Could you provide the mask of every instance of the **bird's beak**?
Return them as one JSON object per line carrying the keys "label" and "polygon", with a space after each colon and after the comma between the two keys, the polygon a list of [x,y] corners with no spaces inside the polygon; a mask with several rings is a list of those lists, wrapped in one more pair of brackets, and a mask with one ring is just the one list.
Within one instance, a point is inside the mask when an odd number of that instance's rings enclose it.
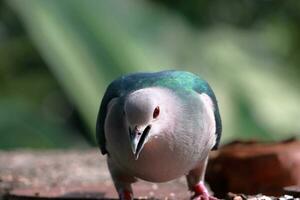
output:
{"label": "bird's beak", "polygon": [[131,144],[132,151],[134,155],[135,159],[136,160],[137,160],[142,149],[144,145],[149,132],[151,128],[151,125],[149,125],[142,131],[137,128],[131,129],[129,126],[129,136]]}

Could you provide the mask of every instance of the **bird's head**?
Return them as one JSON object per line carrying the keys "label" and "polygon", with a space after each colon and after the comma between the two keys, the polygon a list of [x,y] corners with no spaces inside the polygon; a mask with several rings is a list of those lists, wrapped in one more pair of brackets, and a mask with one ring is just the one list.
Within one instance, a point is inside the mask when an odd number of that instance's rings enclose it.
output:
{"label": "bird's head", "polygon": [[144,146],[148,142],[149,138],[160,133],[161,127],[164,122],[165,118],[166,107],[166,102],[164,102],[165,96],[164,92],[158,89],[152,88],[146,89],[141,89],[134,92],[128,95],[125,101],[123,114],[125,118],[125,122],[128,129],[128,133],[131,145],[132,151],[134,155],[135,159],[138,159],[140,153]]}

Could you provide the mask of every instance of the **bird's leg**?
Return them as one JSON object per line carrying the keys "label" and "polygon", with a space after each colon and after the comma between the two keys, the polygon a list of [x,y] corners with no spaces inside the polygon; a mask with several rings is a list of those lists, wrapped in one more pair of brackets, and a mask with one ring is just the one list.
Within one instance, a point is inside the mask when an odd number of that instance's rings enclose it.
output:
{"label": "bird's leg", "polygon": [[193,200],[216,200],[218,199],[210,195],[204,183],[204,178],[207,164],[208,158],[208,156],[203,163],[202,161],[196,168],[195,168],[190,171],[186,177],[188,185],[190,191],[194,192],[194,195],[190,198]]}
{"label": "bird's leg", "polygon": [[118,191],[119,199],[122,200],[133,200],[134,198],[133,199],[133,194],[132,190],[129,190],[121,189]]}
{"label": "bird's leg", "polygon": [[131,185],[132,183],[136,182],[136,179],[134,177],[130,176],[123,172],[108,158],[107,161],[109,170],[114,183],[114,185],[118,194],[120,200],[133,200],[134,198],[133,191]]}
{"label": "bird's leg", "polygon": [[112,176],[112,178],[120,200],[133,200],[134,198],[133,191],[131,185],[132,183],[136,181],[135,178],[125,175],[121,175],[111,174]]}

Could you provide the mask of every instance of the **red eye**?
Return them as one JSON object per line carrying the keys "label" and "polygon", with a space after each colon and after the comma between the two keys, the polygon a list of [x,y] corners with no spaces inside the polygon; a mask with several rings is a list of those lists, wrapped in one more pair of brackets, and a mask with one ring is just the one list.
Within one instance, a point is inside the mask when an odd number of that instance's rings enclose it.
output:
{"label": "red eye", "polygon": [[153,114],[153,118],[157,118],[160,112],[160,109],[158,105],[154,110]]}

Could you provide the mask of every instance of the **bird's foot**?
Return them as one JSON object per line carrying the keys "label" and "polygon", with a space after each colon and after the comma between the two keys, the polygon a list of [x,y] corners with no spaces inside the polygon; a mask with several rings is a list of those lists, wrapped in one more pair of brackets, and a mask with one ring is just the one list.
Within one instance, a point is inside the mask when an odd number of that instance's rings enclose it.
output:
{"label": "bird's foot", "polygon": [[125,190],[121,190],[120,192],[119,190],[119,199],[122,200],[133,200],[134,198],[133,197],[133,193],[130,191]]}
{"label": "bird's foot", "polygon": [[202,182],[198,183],[198,184],[194,186],[193,191],[195,193],[191,198],[191,200],[218,200],[218,198],[211,196],[208,191],[203,182]]}
{"label": "bird's foot", "polygon": [[192,200],[220,200],[218,198],[208,195],[196,195],[198,196],[194,195],[191,199]]}

